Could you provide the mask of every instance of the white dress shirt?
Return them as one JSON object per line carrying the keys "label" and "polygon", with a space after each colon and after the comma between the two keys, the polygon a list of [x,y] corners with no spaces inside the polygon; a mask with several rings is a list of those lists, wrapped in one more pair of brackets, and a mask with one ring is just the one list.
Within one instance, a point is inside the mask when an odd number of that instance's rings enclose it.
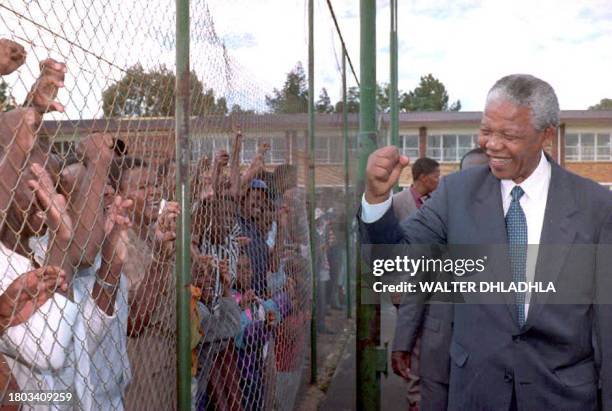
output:
{"label": "white dress shirt", "polygon": [[[520,200],[520,204],[526,217],[528,233],[528,252],[527,257],[526,280],[530,282],[534,281],[538,252],[538,245],[540,241],[551,176],[551,166],[542,151],[539,164],[529,177],[518,185],[523,189],[524,193]],[[366,202],[365,192],[362,197],[362,205],[361,218],[364,223],[373,223],[382,217],[392,205],[392,196],[390,192],[388,199],[381,203],[372,205]],[[511,199],[511,191],[517,184],[510,180],[500,180],[500,187],[504,216],[510,207]],[[526,319],[529,309],[530,293],[526,293],[525,308]]]}

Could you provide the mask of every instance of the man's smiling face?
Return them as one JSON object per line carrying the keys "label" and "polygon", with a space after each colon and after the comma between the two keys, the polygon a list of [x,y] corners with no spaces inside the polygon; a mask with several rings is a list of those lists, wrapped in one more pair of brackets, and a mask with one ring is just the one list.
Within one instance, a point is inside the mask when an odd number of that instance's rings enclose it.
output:
{"label": "man's smiling face", "polygon": [[482,117],[479,138],[479,145],[486,153],[489,158],[489,165],[494,176],[500,179],[509,179],[518,184],[525,180],[535,169],[539,163],[544,144],[554,133],[555,129],[550,127],[542,131],[537,131],[533,125],[531,108],[516,105],[499,97],[488,102]]}

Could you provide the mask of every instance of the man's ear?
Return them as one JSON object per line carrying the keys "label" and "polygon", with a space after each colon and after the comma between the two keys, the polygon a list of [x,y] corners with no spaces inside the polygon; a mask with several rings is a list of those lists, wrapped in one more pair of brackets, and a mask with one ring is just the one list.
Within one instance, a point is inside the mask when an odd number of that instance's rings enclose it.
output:
{"label": "man's ear", "polygon": [[548,146],[556,139],[558,134],[557,129],[557,127],[554,127],[550,126],[545,129],[543,133],[543,142],[542,140],[543,147],[547,147]]}

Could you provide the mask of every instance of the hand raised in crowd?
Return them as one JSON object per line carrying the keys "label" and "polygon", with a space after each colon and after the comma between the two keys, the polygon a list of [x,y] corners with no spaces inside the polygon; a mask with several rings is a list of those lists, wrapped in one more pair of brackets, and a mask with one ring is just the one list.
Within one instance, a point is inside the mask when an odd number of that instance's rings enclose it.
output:
{"label": "hand raised in crowd", "polygon": [[69,242],[73,234],[73,223],[67,211],[67,203],[65,197],[57,192],[49,174],[40,164],[34,163],[30,168],[36,178],[27,182],[29,186],[34,192],[40,208],[46,215],[46,223],[50,237],[50,245],[57,244],[63,247]]}
{"label": "hand raised in crowd", "polygon": [[4,38],[0,39],[0,75],[9,75],[22,65],[24,64],[27,54],[23,46],[11,40]]}
{"label": "hand raised in crowd", "polygon": [[229,267],[229,263],[227,259],[224,259],[217,262],[219,269],[220,279],[223,289],[223,297],[231,297],[231,286],[232,280]]}
{"label": "hand raised in crowd", "polygon": [[86,166],[95,165],[101,165],[107,167],[109,166],[113,158],[115,141],[112,135],[108,133],[94,133],[89,135],[84,139],[79,142],[76,149],[78,156],[82,158],[84,163]]}
{"label": "hand raised in crowd", "polygon": [[109,184],[108,174],[114,154],[113,147],[115,142],[109,133],[94,133],[81,140],[77,146],[77,155],[82,158],[85,170],[80,177],[75,190],[70,197],[70,210],[79,218],[75,220],[75,231],[73,240],[70,247],[70,252],[72,257],[81,261],[81,265],[91,265],[99,251],[104,239],[104,228],[105,222],[104,207],[113,201],[113,194]]}
{"label": "hand raised in crowd", "polygon": [[254,158],[253,162],[255,166],[258,171],[262,171],[264,170],[265,162],[265,157],[267,153],[270,149],[270,145],[267,143],[263,143],[258,146],[256,154]]}
{"label": "hand raised in crowd", "polygon": [[240,154],[242,146],[242,135],[240,130],[238,129],[235,136],[232,146],[232,150],[230,160],[230,194],[234,199],[238,200],[240,195],[240,190],[241,186],[240,179]]}
{"label": "hand raised in crowd", "polygon": [[60,103],[55,101],[59,88],[64,87],[64,77],[67,70],[66,65],[49,58],[41,62],[39,66],[41,71],[39,76],[26,98],[26,106],[31,106],[41,113],[46,113],[55,111],[64,112],[64,106]]}
{"label": "hand raised in crowd", "polygon": [[180,214],[180,205],[176,202],[168,202],[162,211],[155,225],[155,250],[159,252],[162,259],[166,260],[174,256],[176,235],[176,220]]}
{"label": "hand raised in crowd", "polygon": [[229,159],[230,159],[229,155],[227,151],[222,149],[216,152],[214,158],[214,167],[217,168],[222,168],[226,167],[229,163]]}
{"label": "hand raised in crowd", "polygon": [[8,328],[22,323],[28,320],[36,310],[46,303],[58,289],[65,292],[68,287],[66,282],[65,273],[59,267],[51,266],[45,266],[25,273],[16,278],[0,296],[0,333]]}
{"label": "hand raised in crowd", "polygon": [[33,109],[29,108],[17,108],[4,113],[0,113],[0,145],[2,149],[6,150],[15,143],[21,149],[22,153],[26,153],[30,151],[36,140],[36,132],[40,125],[42,118],[40,114]]}
{"label": "hand raised in crowd", "polygon": [[410,164],[408,157],[401,155],[397,147],[393,146],[387,146],[378,149],[369,155],[366,170],[366,184],[365,197],[367,202],[371,204],[375,204],[383,202],[387,199],[391,190],[399,180],[401,171]]}
{"label": "hand raised in crowd", "polygon": [[101,249],[103,260],[111,266],[117,267],[121,267],[127,258],[127,231],[132,224],[129,214],[134,202],[130,199],[124,199],[118,194],[106,212],[104,228],[105,238]]}

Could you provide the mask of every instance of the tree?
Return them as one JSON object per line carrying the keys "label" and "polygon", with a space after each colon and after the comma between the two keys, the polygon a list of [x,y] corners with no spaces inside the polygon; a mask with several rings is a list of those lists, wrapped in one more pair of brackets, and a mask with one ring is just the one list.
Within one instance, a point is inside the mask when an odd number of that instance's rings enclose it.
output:
{"label": "tree", "polygon": [[318,113],[332,113],[334,110],[333,106],[331,105],[331,101],[327,91],[326,88],[322,88],[321,92],[319,96],[319,100],[315,103],[315,108]]}
{"label": "tree", "polygon": [[231,114],[255,114],[255,110],[250,109],[246,110],[245,110],[238,104],[233,104],[231,110]]}
{"label": "tree", "polygon": [[597,104],[589,107],[588,109],[591,110],[612,110],[612,99],[606,98],[604,98]]}
{"label": "tree", "polygon": [[8,111],[16,107],[12,103],[10,92],[8,92],[8,84],[2,79],[0,79],[0,112]]}
{"label": "tree", "polygon": [[[173,116],[175,112],[175,89],[176,79],[175,74],[163,65],[156,69],[146,71],[138,64],[127,69],[123,77],[103,91],[102,95],[104,116],[109,117],[119,116],[124,117],[132,116],[145,117],[162,117]],[[227,103],[224,97],[215,98],[214,90],[210,89],[204,91],[204,86],[195,73],[191,71],[190,92],[191,97],[190,112],[191,116],[200,116],[208,114],[228,114]]]}
{"label": "tree", "polygon": [[444,84],[430,74],[421,77],[419,85],[414,90],[407,93],[403,93],[400,99],[400,109],[406,111],[459,111],[461,107],[460,99],[448,106],[449,97]]}
{"label": "tree", "polygon": [[294,68],[288,73],[283,88],[279,90],[275,88],[271,96],[266,95],[266,104],[273,113],[304,113],[308,111],[308,87],[303,67],[299,61]]}
{"label": "tree", "polygon": [[[359,87],[354,86],[349,88],[347,91],[347,113],[358,113],[360,106],[360,92]],[[341,100],[335,104],[335,113],[342,113],[343,109],[343,101]]]}

